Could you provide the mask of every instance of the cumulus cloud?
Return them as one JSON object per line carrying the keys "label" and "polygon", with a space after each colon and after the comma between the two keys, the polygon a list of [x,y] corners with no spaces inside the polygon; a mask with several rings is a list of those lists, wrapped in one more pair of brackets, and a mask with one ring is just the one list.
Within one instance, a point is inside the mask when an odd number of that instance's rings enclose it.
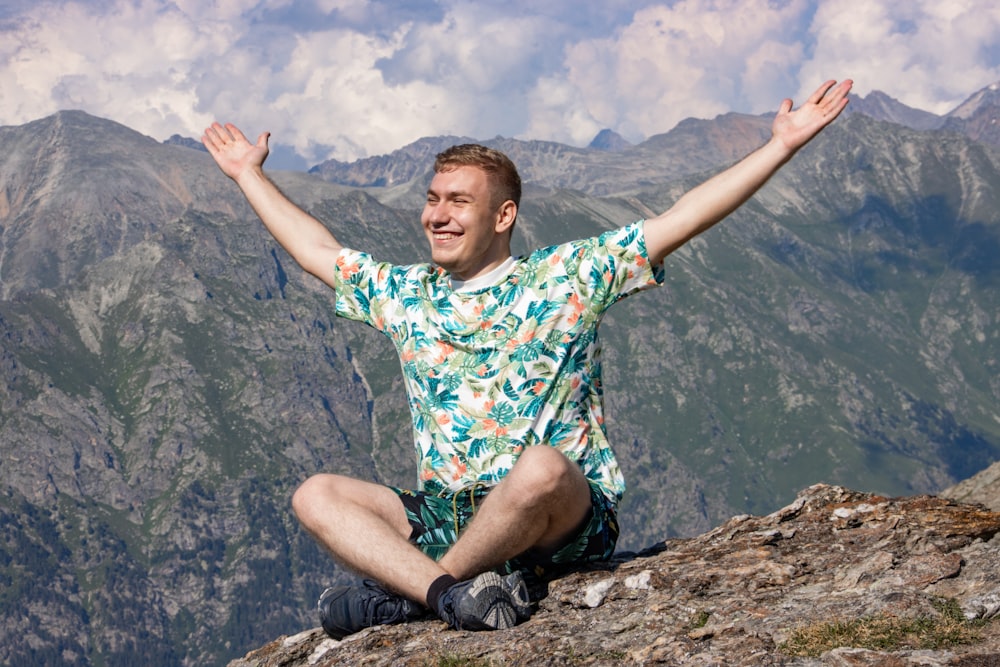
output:
{"label": "cumulus cloud", "polygon": [[24,122],[63,109],[82,109],[111,118],[145,132],[163,135],[201,123],[209,116],[199,113],[195,82],[205,54],[211,52],[214,40],[189,16],[175,7],[156,7],[155,19],[148,5],[123,2],[114,7],[96,8],[74,3],[37,5],[4,28],[0,50],[5,64],[0,71],[0,88],[3,92],[3,123]]}
{"label": "cumulus cloud", "polygon": [[554,76],[541,80],[532,97],[532,125],[528,131],[580,142],[605,127],[614,129],[634,140],[668,130],[685,117],[711,117],[730,110],[761,111],[776,107],[786,94],[803,53],[798,34],[788,27],[800,23],[809,6],[802,0],[777,3],[766,0],[685,0],[669,5],[651,6],[636,13],[632,22],[612,36],[581,41],[568,48],[564,81]]}
{"label": "cumulus cloud", "polygon": [[[830,77],[829,71],[839,71],[856,78],[856,93],[864,94],[879,89],[911,106],[938,113],[947,113],[974,92],[1000,79],[1000,57],[996,45],[1000,44],[1000,5],[993,0],[911,0],[905,3],[843,0],[820,3],[810,29],[816,40],[813,58],[801,68],[803,79]],[[799,94],[807,93],[804,80]]]}
{"label": "cumulus cloud", "polygon": [[511,0],[503,4],[464,0],[11,0],[0,13],[0,124],[19,124],[68,108],[79,108],[162,139],[176,133],[197,137],[211,120],[232,120],[252,135],[269,129],[276,143],[290,145],[311,163],[332,157],[346,160],[390,151],[425,135],[455,134],[485,138],[500,135],[584,144],[606,126],[637,140],[668,130],[685,117],[709,117],[731,110],[759,113],[775,109],[785,96],[802,97],[825,78],[853,76],[861,94],[877,88],[912,105],[942,113],[1000,76],[1000,10],[992,0],[915,0],[907,5],[890,0],[606,0],[602,2]]}

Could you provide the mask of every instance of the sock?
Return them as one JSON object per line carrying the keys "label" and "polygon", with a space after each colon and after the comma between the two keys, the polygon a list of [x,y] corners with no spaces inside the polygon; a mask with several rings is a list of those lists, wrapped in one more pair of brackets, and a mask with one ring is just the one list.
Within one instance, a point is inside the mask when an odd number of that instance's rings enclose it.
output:
{"label": "sock", "polygon": [[442,594],[451,586],[459,582],[458,580],[449,574],[445,574],[440,576],[431,583],[426,596],[427,606],[436,613],[438,613],[439,601]]}

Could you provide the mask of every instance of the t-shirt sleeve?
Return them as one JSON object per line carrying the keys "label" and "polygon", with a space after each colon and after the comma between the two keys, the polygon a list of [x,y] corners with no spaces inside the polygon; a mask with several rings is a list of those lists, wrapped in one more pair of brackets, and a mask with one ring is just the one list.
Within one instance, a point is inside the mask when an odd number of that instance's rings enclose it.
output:
{"label": "t-shirt sleeve", "polygon": [[592,240],[592,259],[586,279],[594,290],[595,306],[599,309],[606,308],[627,296],[662,284],[664,280],[663,262],[652,264],[648,257],[643,230],[645,221],[641,220],[623,228],[606,232]]}
{"label": "t-shirt sleeve", "polygon": [[398,283],[398,269],[389,263],[378,262],[366,253],[344,248],[337,257],[336,263],[337,269],[334,286],[336,297],[336,316],[365,323],[381,331],[385,330],[386,311],[398,291],[395,287]]}

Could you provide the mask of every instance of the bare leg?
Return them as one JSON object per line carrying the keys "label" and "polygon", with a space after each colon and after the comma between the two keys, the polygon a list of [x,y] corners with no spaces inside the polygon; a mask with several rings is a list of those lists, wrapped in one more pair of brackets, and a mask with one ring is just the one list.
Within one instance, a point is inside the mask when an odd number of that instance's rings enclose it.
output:
{"label": "bare leg", "polygon": [[395,492],[384,486],[339,475],[319,474],[310,478],[299,487],[292,499],[293,508],[303,527],[339,561],[348,567],[385,585],[407,598],[423,603],[430,584],[438,577],[447,573],[441,566],[407,540],[411,530],[403,506]]}
{"label": "bare leg", "polygon": [[438,563],[407,541],[411,530],[403,506],[395,492],[383,486],[338,475],[320,474],[309,478],[293,495],[293,508],[303,526],[343,564],[413,600],[425,603],[429,585],[439,577],[448,573],[461,582],[499,565],[532,547],[555,547],[565,540],[584,518],[591,505],[589,484],[579,467],[554,448],[541,445],[527,448],[506,478],[492,490],[458,541]]}
{"label": "bare leg", "polygon": [[542,444],[526,448],[506,478],[491,491],[460,538],[440,561],[440,566],[460,581],[499,565],[533,547],[552,548],[559,546],[582,522],[591,506],[590,486],[579,467],[556,449]]}

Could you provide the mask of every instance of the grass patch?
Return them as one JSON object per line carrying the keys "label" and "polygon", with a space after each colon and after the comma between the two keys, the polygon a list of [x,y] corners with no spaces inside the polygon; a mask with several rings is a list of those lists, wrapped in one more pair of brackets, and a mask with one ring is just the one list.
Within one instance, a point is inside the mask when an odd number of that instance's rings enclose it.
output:
{"label": "grass patch", "polygon": [[691,621],[691,629],[698,629],[702,628],[706,626],[710,618],[710,613],[703,610],[693,617]]}
{"label": "grass patch", "polygon": [[985,621],[970,621],[965,618],[957,602],[953,599],[935,598],[932,603],[938,615],[924,615],[908,618],[886,614],[868,615],[852,620],[840,620],[812,624],[795,630],[789,639],[778,648],[790,656],[817,657],[830,650],[840,647],[848,647],[887,651],[903,649],[927,649],[936,650],[980,641],[979,629],[984,625]]}

